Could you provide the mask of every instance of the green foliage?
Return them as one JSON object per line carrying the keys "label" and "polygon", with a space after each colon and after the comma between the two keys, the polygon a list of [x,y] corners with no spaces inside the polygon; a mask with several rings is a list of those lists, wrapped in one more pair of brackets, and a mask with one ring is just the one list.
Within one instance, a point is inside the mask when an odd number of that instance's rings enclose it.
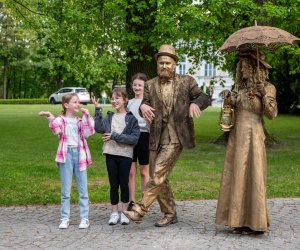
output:
{"label": "green foliage", "polygon": [[[2,16],[0,42],[2,46],[0,50],[0,65],[10,72],[6,77],[8,89],[7,98],[22,98],[45,97],[62,86],[83,86],[94,92],[100,92],[108,83],[112,86],[126,83],[129,84],[131,75],[137,71],[143,71],[151,77],[155,74],[156,67],[153,56],[161,44],[168,43],[175,45],[180,56],[185,53],[196,67],[203,60],[220,65],[234,73],[234,55],[219,56],[218,49],[228,36],[239,29],[253,25],[255,19],[259,24],[269,25],[281,28],[299,37],[299,14],[300,2],[291,0],[286,1],[276,0],[272,1],[262,0],[206,0],[202,1],[182,0],[167,1],[163,0],[110,0],[104,1],[92,0],[88,1],[72,0],[56,1],[36,0],[28,0],[21,5],[19,1],[9,0],[4,0],[0,9]],[[300,95],[299,88],[300,56],[299,47],[290,47],[276,52],[266,52],[268,61],[274,65],[270,79],[277,86],[280,111],[285,112],[297,107]],[[4,39],[9,36],[9,41]]]}
{"label": "green foliage", "polygon": [[[6,0],[1,11],[9,11],[9,19],[21,20],[14,24],[29,33],[31,37],[26,39],[26,45],[22,51],[28,50],[26,60],[24,63],[25,67],[20,68],[21,57],[19,55],[16,59],[20,67],[10,68],[11,75],[10,82],[10,93],[7,97],[11,98],[16,97],[39,97],[43,95],[47,96],[55,90],[63,86],[84,86],[92,90],[99,90],[105,88],[105,85],[114,78],[122,80],[122,76],[125,72],[125,65],[120,60],[119,48],[106,36],[106,30],[113,28],[109,24],[111,15],[103,12],[104,5],[96,1],[85,2],[79,1],[28,1],[22,5],[12,0]],[[19,86],[20,81],[26,85],[26,94],[23,89],[14,89],[13,86]],[[28,82],[33,82],[38,90],[34,92]],[[22,42],[26,38],[23,35]]]}
{"label": "green foliage", "polygon": [[[300,48],[299,43],[295,46],[285,46],[274,52],[267,52],[267,58],[273,67],[270,76],[270,81],[275,84],[277,91],[277,100],[279,104],[279,111],[282,113],[286,113],[291,112],[300,114],[299,104],[300,106]],[[300,37],[300,18],[299,14],[300,8],[300,1],[285,1],[285,5],[280,1],[272,1],[272,3],[268,2],[263,6],[263,10],[266,16],[267,16],[268,24],[285,30],[298,37]]]}
{"label": "green foliage", "polygon": [[[48,110],[57,116],[61,111],[61,105],[0,105],[0,130],[2,131],[0,149],[0,167],[1,171],[0,180],[0,205],[8,205],[43,204],[60,203],[60,186],[59,173],[54,161],[59,139],[49,131],[47,118],[37,116],[37,113],[42,110]],[[196,138],[196,148],[189,150],[184,150],[170,176],[170,181],[176,199],[216,199],[219,191],[220,179],[223,166],[225,147],[211,143],[223,132],[219,130],[218,120],[220,108],[209,108],[202,113],[200,120],[195,118]],[[267,186],[268,198],[281,197],[300,197],[300,174],[299,170],[300,160],[299,156],[300,138],[299,117],[285,115],[281,115],[273,121],[266,120],[266,125],[269,131],[277,136],[282,144],[267,150],[268,166],[268,175]],[[88,170],[88,176],[89,196],[92,203],[109,202],[109,184],[105,162],[105,158],[102,154],[102,140],[100,134],[96,134],[88,139],[93,161],[92,165]],[[74,181],[72,191],[72,202],[77,202],[78,197]],[[87,106],[92,115],[95,109],[92,105]],[[140,181],[138,177],[137,189],[140,190]],[[109,109],[105,106],[104,113]],[[140,197],[140,192],[136,197]]]}

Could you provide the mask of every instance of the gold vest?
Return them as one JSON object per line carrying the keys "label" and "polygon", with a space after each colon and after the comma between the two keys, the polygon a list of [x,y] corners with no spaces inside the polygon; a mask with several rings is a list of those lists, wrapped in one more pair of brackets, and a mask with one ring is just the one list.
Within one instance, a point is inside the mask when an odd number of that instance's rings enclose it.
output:
{"label": "gold vest", "polygon": [[166,83],[161,83],[161,89],[163,101],[162,120],[162,131],[160,141],[160,145],[164,145],[172,143],[172,144],[176,144],[180,143],[177,134],[175,127],[174,116],[174,108],[173,110],[174,102],[174,81],[170,81]]}

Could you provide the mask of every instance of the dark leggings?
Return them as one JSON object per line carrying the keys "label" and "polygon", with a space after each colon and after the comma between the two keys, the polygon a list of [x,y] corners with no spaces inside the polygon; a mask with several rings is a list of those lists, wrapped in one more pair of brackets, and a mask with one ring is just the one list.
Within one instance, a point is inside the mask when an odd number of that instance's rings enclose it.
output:
{"label": "dark leggings", "polygon": [[124,204],[125,203],[129,202],[129,189],[128,184],[129,180],[129,176],[132,160],[131,158],[121,156],[113,155],[106,154],[106,162],[110,185],[110,196],[111,204],[116,206],[119,202],[119,187],[120,185],[121,193],[121,200]]}

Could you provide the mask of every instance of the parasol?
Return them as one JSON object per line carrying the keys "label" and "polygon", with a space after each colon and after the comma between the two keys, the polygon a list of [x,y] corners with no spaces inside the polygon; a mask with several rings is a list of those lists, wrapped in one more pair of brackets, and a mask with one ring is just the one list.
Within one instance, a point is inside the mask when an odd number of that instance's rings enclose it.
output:
{"label": "parasol", "polygon": [[282,45],[293,45],[295,41],[299,41],[300,39],[286,31],[281,29],[269,26],[258,26],[255,21],[255,25],[250,27],[244,28],[237,31],[228,37],[228,38],[224,43],[219,50],[222,51],[232,52],[241,49],[257,49],[261,48],[266,47],[272,50],[276,49]]}
{"label": "parasol", "polygon": [[258,26],[255,20],[255,25],[250,27],[240,29],[232,34],[228,38],[224,43],[219,50],[222,52],[229,52],[247,49],[252,49],[250,50],[256,49],[257,53],[257,60],[258,58],[258,49],[267,48],[271,50],[275,50],[279,47],[283,45],[293,45],[295,42],[300,40],[299,38],[295,36],[284,30],[277,28],[269,26]]}

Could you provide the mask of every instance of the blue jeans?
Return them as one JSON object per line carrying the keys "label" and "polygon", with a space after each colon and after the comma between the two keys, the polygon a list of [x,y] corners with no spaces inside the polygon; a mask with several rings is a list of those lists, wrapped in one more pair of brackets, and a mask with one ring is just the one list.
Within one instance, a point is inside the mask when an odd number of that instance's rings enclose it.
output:
{"label": "blue jeans", "polygon": [[89,200],[88,196],[87,175],[87,170],[79,171],[79,152],[78,148],[68,148],[66,162],[59,164],[59,168],[61,181],[61,219],[70,219],[70,198],[72,183],[72,177],[74,172],[74,174],[77,186],[79,197],[79,201],[80,219],[88,219],[89,211]]}

